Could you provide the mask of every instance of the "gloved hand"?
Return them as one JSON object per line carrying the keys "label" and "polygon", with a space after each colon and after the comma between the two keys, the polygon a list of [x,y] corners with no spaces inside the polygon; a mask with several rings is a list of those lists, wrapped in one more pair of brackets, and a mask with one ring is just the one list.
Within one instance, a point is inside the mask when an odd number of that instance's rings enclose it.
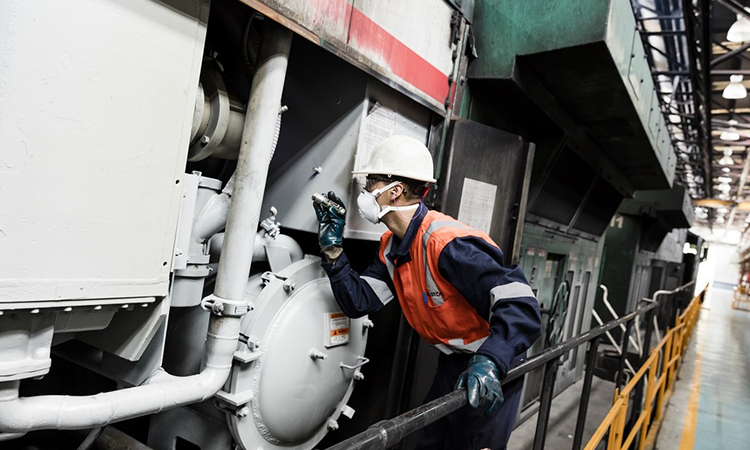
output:
{"label": "gloved hand", "polygon": [[495,363],[488,357],[481,355],[475,355],[470,359],[468,368],[459,377],[456,384],[455,389],[461,389],[466,387],[467,393],[467,399],[471,407],[469,414],[473,416],[479,416],[485,413],[488,417],[492,417],[497,411],[504,400],[499,377],[499,371]]}
{"label": "gloved hand", "polygon": [[[325,251],[333,247],[341,247],[343,240],[343,231],[345,223],[345,217],[338,214],[333,208],[324,206],[317,203],[313,203],[317,218],[319,222],[318,240],[321,250]],[[344,202],[335,195],[334,191],[329,191],[327,197],[334,202],[343,206]]]}

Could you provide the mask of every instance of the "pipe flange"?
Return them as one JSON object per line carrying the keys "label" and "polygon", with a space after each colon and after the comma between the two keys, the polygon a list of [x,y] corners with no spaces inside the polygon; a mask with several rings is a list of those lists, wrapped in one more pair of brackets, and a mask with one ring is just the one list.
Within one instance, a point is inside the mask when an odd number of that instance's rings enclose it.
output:
{"label": "pipe flange", "polygon": [[229,124],[230,106],[230,101],[221,71],[216,62],[210,60],[205,62],[199,78],[205,95],[209,97],[210,115],[208,126],[201,136],[194,140],[188,151],[188,161],[194,162],[202,160],[212,155],[225,136]]}

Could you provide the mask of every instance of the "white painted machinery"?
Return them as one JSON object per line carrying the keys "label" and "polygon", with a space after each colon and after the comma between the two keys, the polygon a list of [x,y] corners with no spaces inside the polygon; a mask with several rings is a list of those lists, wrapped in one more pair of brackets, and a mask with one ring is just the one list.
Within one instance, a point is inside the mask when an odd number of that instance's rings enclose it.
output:
{"label": "white painted machinery", "polygon": [[[350,175],[377,140],[391,134],[407,134],[427,142],[432,111],[443,112],[454,64],[450,6],[440,0],[432,11],[438,24],[417,33],[390,12],[337,0],[336,7],[361,21],[376,20],[396,43],[413,47],[430,70],[429,80],[371,46],[367,34],[347,42],[342,23],[320,27],[315,12],[300,2],[250,2],[253,11],[239,2],[198,0],[44,0],[0,3],[0,441],[11,441],[35,430],[90,429],[152,413],[149,444],[157,449],[172,449],[182,440],[204,449],[310,449],[355,410],[346,405],[366,366],[365,347],[371,320],[344,317],[336,303],[318,257],[305,255],[297,241],[281,231],[281,226],[314,236],[315,219],[309,201],[311,193],[335,187],[349,203],[362,183]],[[273,160],[285,109],[282,100],[292,38],[290,29],[309,39],[322,34],[351,62],[397,89],[363,77],[354,105],[302,147],[302,152]],[[118,389],[89,396],[45,395],[24,396],[19,392],[50,372],[52,353],[116,382]],[[253,75],[245,87],[232,75],[231,58],[206,45],[209,14],[231,7],[249,11],[239,64]],[[347,237],[373,241],[384,231],[350,215]],[[226,164],[218,177],[190,168],[195,164]],[[423,0],[402,7],[410,11],[432,1]],[[429,46],[438,36],[445,45]],[[288,8],[286,16],[271,13]]]}

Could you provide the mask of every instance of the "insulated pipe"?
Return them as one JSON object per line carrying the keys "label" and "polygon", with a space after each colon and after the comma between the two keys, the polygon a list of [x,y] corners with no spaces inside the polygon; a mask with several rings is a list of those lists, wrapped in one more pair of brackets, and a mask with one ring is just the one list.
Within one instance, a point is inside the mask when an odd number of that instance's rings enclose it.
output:
{"label": "insulated pipe", "polygon": [[176,377],[159,370],[141,386],[89,396],[61,396],[55,395],[18,398],[18,381],[0,384],[0,431],[16,433],[45,429],[86,429],[161,411],[171,408],[205,400],[211,397],[224,385],[230,370],[240,328],[240,317],[223,317],[212,315],[208,331],[205,368],[200,374],[187,377]]}
{"label": "insulated pipe", "polygon": [[221,256],[214,295],[221,299],[240,301],[244,299],[248,273],[250,269],[255,238],[260,216],[262,203],[273,146],[274,135],[285,77],[292,36],[292,32],[268,20],[264,27],[257,71],[251,85],[251,94],[248,104],[238,164],[235,174],[235,183],[230,210],[228,214],[224,249]]}
{"label": "insulated pipe", "polygon": [[[235,315],[229,316],[211,315],[207,336],[205,366],[200,374],[186,377],[175,377],[159,369],[141,386],[89,396],[41,396],[26,398],[18,398],[19,381],[0,382],[0,433],[20,433],[43,429],[88,429],[205,400],[211,397],[224,385],[229,374],[240,331],[241,315],[235,311]],[[244,293],[252,257],[252,252],[270,158],[271,146],[284,81],[292,33],[273,23],[264,31],[264,43],[261,49],[260,66],[253,81],[236,176],[233,200],[229,213],[227,228],[227,247],[220,261],[220,271],[216,285],[216,301],[231,300],[236,306],[245,303]]]}
{"label": "insulated pipe", "polygon": [[[253,251],[253,262],[267,261],[266,246],[277,247],[281,247],[288,251],[292,262],[296,262],[303,259],[304,255],[303,251],[299,244],[291,237],[283,234],[278,234],[274,239],[267,235],[263,230],[257,233]],[[224,233],[216,233],[209,241],[210,255],[221,255],[225,237]]]}

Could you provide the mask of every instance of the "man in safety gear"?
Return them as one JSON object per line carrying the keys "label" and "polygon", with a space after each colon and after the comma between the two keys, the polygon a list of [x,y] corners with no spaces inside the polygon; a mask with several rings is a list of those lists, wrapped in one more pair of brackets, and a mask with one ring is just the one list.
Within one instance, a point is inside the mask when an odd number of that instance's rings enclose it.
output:
{"label": "man in safety gear", "polygon": [[[391,136],[375,147],[366,166],[353,174],[366,174],[366,185],[357,200],[361,215],[372,223],[382,222],[389,228],[381,237],[378,259],[360,275],[352,270],[342,248],[342,236],[345,220],[332,208],[314,204],[319,223],[319,243],[326,260],[323,265],[329,277],[334,295],[343,312],[353,319],[377,311],[396,297],[408,321],[421,337],[441,351],[436,375],[426,401],[433,400],[459,388],[466,388],[469,407],[458,411],[432,424],[422,431],[418,449],[505,449],[514,422],[522,390],[523,378],[513,380],[501,388],[501,381],[515,362],[519,361],[542,332],[538,303],[519,267],[503,267],[503,253],[486,233],[472,229],[448,216],[428,209],[421,201],[430,184],[434,182],[432,156],[421,142],[405,136]],[[339,205],[344,204],[332,191],[327,196]]]}

